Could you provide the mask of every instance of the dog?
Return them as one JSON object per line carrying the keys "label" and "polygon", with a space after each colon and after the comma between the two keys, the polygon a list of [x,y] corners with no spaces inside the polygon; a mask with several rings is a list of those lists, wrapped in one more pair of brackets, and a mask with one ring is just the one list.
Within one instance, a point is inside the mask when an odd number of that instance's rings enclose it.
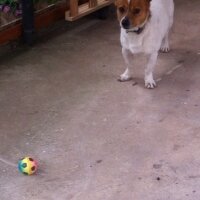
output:
{"label": "dog", "polygon": [[117,14],[121,29],[120,39],[122,47],[122,54],[126,65],[126,69],[124,73],[120,76],[120,81],[127,81],[131,79],[130,70],[130,55],[134,54],[143,53],[147,56],[148,61],[145,70],[145,77],[144,79],[146,88],[152,89],[156,87],[156,83],[153,77],[153,73],[157,60],[159,51],[166,52],[170,50],[169,46],[169,42],[168,38],[170,30],[173,24],[174,12],[174,0],[115,0],[115,4],[117,8]]}

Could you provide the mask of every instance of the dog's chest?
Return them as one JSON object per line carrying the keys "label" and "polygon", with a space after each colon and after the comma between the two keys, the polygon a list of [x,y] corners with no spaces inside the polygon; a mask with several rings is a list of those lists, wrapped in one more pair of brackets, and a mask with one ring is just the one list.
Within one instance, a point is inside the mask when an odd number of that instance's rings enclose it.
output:
{"label": "dog's chest", "polygon": [[151,23],[151,22],[147,24],[144,30],[141,34],[139,34],[132,32],[126,33],[126,31],[122,29],[121,30],[121,36],[120,38],[122,47],[129,50],[133,53],[146,53],[148,54],[159,50],[162,40],[164,31],[161,31],[159,24]]}
{"label": "dog's chest", "polygon": [[129,33],[123,32],[123,31],[122,29],[121,36],[121,43],[124,48],[128,49],[133,53],[139,53],[143,51],[144,38],[142,37],[141,37],[135,33]]}
{"label": "dog's chest", "polygon": [[133,54],[142,53],[149,53],[153,51],[158,48],[156,43],[155,42],[155,37],[150,32],[146,30],[145,32],[140,35],[139,35],[135,33],[121,33],[121,43],[123,48],[130,50]]}

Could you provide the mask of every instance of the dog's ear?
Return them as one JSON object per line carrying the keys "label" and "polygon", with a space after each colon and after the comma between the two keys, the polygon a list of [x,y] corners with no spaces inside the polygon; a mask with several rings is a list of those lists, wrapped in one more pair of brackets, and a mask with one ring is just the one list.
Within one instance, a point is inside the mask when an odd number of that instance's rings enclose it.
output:
{"label": "dog's ear", "polygon": [[115,3],[114,1],[115,6],[118,6],[119,2],[119,0],[115,0]]}
{"label": "dog's ear", "polygon": [[124,0],[115,0],[114,4],[116,5],[114,6],[118,6],[122,4],[123,4]]}

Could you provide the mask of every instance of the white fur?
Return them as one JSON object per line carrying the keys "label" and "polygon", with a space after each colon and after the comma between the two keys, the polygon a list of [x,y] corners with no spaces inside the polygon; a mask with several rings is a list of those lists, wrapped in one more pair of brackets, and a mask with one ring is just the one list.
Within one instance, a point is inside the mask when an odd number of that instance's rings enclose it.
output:
{"label": "white fur", "polygon": [[125,29],[121,28],[121,37],[120,37],[122,48],[122,52],[127,68],[125,72],[120,77],[122,81],[129,80],[130,78],[130,73],[129,69],[130,65],[130,61],[129,54],[132,53],[132,54],[143,53],[148,56],[148,63],[145,70],[145,86],[148,88],[155,88],[156,84],[153,78],[153,71],[156,64],[159,50],[166,52],[169,51],[168,33],[173,23],[174,5],[173,0],[152,0],[150,8],[151,14],[150,20],[146,23],[145,28],[141,34],[137,34],[133,32],[129,32],[127,33]]}

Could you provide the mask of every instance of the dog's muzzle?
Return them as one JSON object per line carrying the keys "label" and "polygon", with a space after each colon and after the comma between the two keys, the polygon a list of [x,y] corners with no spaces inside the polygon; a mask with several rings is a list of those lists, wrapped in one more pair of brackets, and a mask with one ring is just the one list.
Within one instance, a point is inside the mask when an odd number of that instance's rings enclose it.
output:
{"label": "dog's muzzle", "polygon": [[127,18],[129,17],[125,17],[122,21],[121,23],[122,27],[126,30],[126,33],[128,33],[132,32],[138,34],[138,35],[142,33],[145,28],[146,25],[150,17],[150,15],[141,25],[133,28],[130,28],[131,24],[129,19]]}

